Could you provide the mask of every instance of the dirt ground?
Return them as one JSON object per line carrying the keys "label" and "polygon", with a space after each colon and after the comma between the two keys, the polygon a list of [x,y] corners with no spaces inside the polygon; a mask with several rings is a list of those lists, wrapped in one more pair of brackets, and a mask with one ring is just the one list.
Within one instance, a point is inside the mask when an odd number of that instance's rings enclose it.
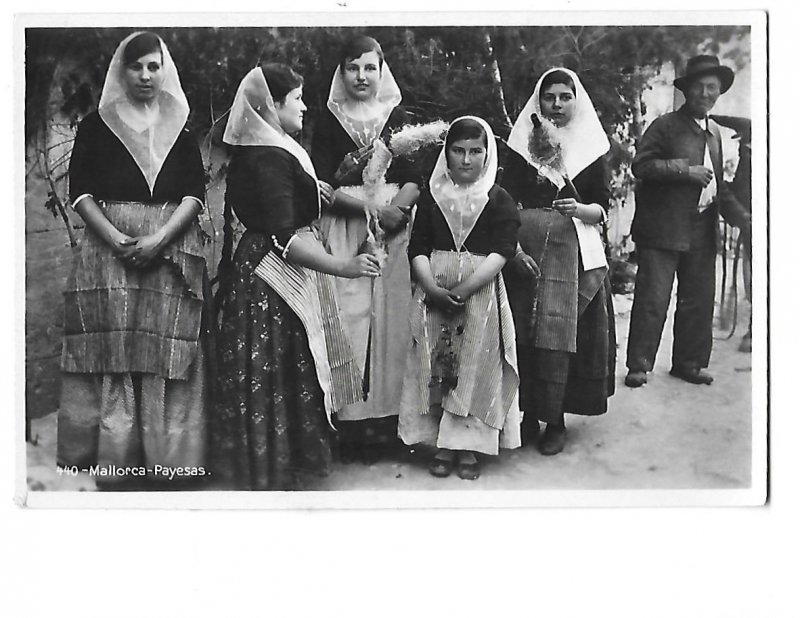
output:
{"label": "dirt ground", "polygon": [[[319,490],[497,490],[660,489],[744,489],[751,486],[752,424],[751,355],[737,350],[750,308],[741,302],[736,336],[715,341],[710,370],[716,378],[712,386],[689,385],[668,375],[671,340],[671,322],[667,323],[656,367],[646,386],[633,390],[622,385],[631,296],[615,296],[618,340],[617,392],[611,400],[608,414],[595,418],[567,417],[568,441],[565,450],[555,457],[544,457],[531,445],[485,459],[481,477],[475,481],[463,481],[454,475],[444,480],[429,476],[423,453],[401,451],[372,466],[336,463],[331,475],[312,488]],[[95,481],[84,473],[74,477],[58,476],[55,471],[56,413],[32,421],[32,443],[27,444],[29,490],[93,491]]]}

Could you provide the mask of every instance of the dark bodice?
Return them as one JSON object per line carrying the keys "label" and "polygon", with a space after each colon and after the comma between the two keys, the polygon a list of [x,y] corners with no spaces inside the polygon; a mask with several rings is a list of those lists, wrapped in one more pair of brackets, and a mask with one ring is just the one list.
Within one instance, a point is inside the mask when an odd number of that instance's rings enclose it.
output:
{"label": "dark bodice", "polygon": [[[520,218],[514,201],[503,188],[495,184],[489,192],[489,200],[465,243],[466,249],[472,253],[485,255],[497,253],[509,259],[514,256],[517,242],[517,232],[520,225]],[[410,260],[419,255],[430,255],[432,250],[455,251],[456,247],[448,225],[439,207],[427,187],[423,189],[417,204],[417,209],[408,249]]]}
{"label": "dark bodice", "polygon": [[279,244],[284,246],[297,229],[308,225],[318,217],[317,189],[314,179],[306,173],[297,159],[290,153],[282,148],[270,146],[240,146],[234,148],[227,175],[227,186],[225,198],[243,225],[249,230],[275,236]]}
{"label": "dark bodice", "polygon": [[[314,133],[312,142],[311,157],[316,171],[319,178],[335,187],[339,186],[334,179],[334,175],[338,167],[346,155],[358,148],[333,114],[326,107],[319,117],[314,127]],[[395,157],[387,173],[387,182],[402,185],[411,182],[421,185],[421,176],[415,164],[408,160]],[[400,107],[396,107],[392,112],[381,134],[381,138],[387,141],[391,133],[409,122],[406,112]]]}
{"label": "dark bodice", "polygon": [[69,172],[69,192],[71,201],[84,194],[91,194],[95,200],[146,202],[179,201],[188,195],[205,201],[205,175],[201,156],[196,141],[186,128],[181,132],[164,162],[156,181],[152,195],[144,176],[124,144],[119,140],[95,111],[85,117],[79,125],[70,161]]}
{"label": "dark bodice", "polygon": [[[567,186],[560,190],[544,176],[540,176],[536,168],[528,164],[522,156],[507,148],[501,184],[523,208],[539,208],[550,207],[553,201],[558,198],[576,197]],[[597,203],[607,212],[611,195],[608,183],[608,173],[604,158],[600,157],[579,173],[572,181],[579,194],[579,201],[586,204]]]}

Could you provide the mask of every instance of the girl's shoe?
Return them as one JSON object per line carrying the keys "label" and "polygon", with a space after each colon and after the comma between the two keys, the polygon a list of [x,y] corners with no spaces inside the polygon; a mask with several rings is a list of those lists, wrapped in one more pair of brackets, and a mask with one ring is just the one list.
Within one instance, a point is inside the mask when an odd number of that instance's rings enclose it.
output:
{"label": "girl's shoe", "polygon": [[453,460],[452,453],[448,458],[441,456],[447,452],[440,450],[431,461],[428,468],[431,475],[440,478],[446,478],[451,474],[453,467]]}
{"label": "girl's shoe", "polygon": [[463,461],[460,455],[457,468],[458,477],[464,480],[477,480],[480,476],[481,470],[480,463],[476,456],[472,454],[471,461]]}

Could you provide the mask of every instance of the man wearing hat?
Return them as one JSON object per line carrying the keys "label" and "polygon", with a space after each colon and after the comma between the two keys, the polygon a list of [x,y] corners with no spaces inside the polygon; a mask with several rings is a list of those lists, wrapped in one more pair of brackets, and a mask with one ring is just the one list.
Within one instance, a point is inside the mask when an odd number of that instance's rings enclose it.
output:
{"label": "man wearing hat", "polygon": [[635,242],[638,266],[628,341],[626,386],[639,387],[647,382],[647,372],[652,371],[669,305],[674,278],[678,279],[677,304],[674,321],[671,376],[696,384],[711,384],[714,378],[702,369],[708,366],[711,351],[719,213],[734,222],[744,212],[723,181],[722,144],[718,125],[707,117],[720,95],[729,89],[734,79],[733,70],[721,65],[716,56],[702,55],[689,59],[685,74],[674,81],[674,86],[683,92],[686,102],[680,109],[657,118],[642,136],[631,168],[639,181],[636,197],[636,208],[631,231]]}

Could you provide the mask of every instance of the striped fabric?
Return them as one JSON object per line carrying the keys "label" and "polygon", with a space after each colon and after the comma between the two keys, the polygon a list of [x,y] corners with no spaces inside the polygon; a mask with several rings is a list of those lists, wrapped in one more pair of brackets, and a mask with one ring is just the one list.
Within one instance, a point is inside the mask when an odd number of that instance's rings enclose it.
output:
{"label": "striped fabric", "polygon": [[[128,268],[114,256],[109,246],[87,226],[65,289],[64,340],[61,365],[64,372],[97,374],[138,372],[155,374],[168,379],[188,379],[191,364],[196,359],[203,301],[202,280],[206,268],[199,225],[195,223],[161,254],[166,260],[143,270]],[[132,237],[153,233],[167,222],[178,207],[177,203],[152,204],[127,202],[101,202],[100,206],[108,220],[120,231]]]}
{"label": "striped fabric", "polygon": [[582,269],[578,238],[573,220],[563,216],[553,209],[521,209],[520,214],[522,223],[519,233],[519,241],[523,249],[537,261],[542,273],[536,287],[535,313],[531,322],[532,332],[525,334],[524,340],[529,342],[532,335],[534,348],[575,353],[576,349],[578,319],[601,287],[608,268],[597,268],[587,271]]}
{"label": "striped fabric", "polygon": [[[517,367],[514,324],[502,276],[498,277],[472,295],[467,301],[464,312],[452,319],[451,327],[458,323],[463,324],[463,333],[455,338],[454,347],[457,352],[457,385],[443,396],[442,407],[446,412],[463,417],[472,416],[497,429],[502,429],[507,415],[515,401],[519,382]],[[427,414],[429,410],[432,361],[440,334],[448,319],[439,312],[428,308],[421,286],[415,290],[411,321],[415,353],[422,367],[418,386],[420,390],[421,414]],[[437,282],[444,287],[450,289],[471,275],[486,257],[463,252],[435,251],[430,256],[431,269]],[[502,406],[496,406],[498,395],[501,399]]]}
{"label": "striped fabric", "polygon": [[519,214],[522,222],[519,232],[519,241],[522,247],[539,265],[542,275],[537,284],[532,336],[534,348],[575,352],[576,348],[578,310],[578,275],[579,265],[577,236],[573,222],[553,209],[522,209]]}
{"label": "striped fabric", "polygon": [[354,357],[349,341],[341,325],[334,289],[334,280],[332,276],[285,262],[273,252],[269,252],[255,269],[256,274],[279,294],[300,319],[305,327],[319,382],[324,394],[325,411],[330,423],[332,414],[346,405],[363,400],[362,376]]}

